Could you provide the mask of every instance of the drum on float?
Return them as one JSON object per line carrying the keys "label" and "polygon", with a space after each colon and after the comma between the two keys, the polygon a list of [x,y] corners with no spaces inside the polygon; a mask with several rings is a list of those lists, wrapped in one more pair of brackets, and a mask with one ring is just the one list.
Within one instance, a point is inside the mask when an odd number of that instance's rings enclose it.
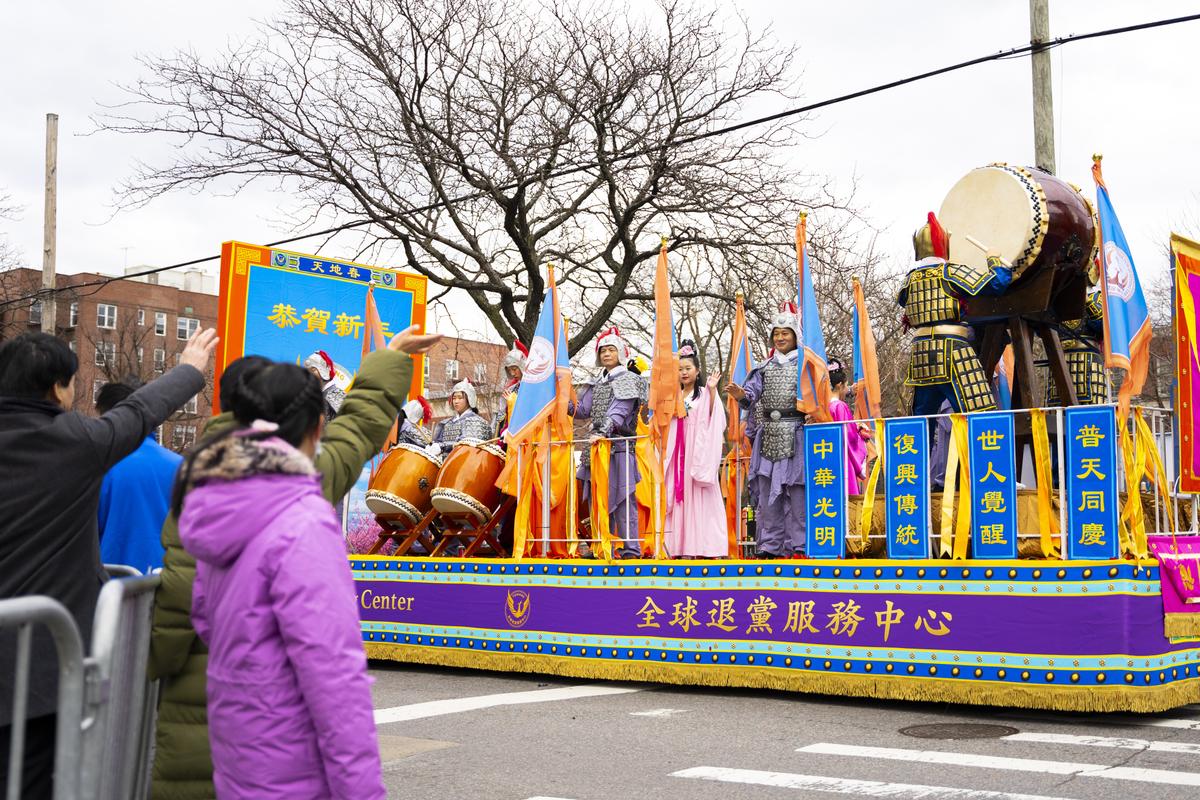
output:
{"label": "drum on float", "polygon": [[980,267],[986,264],[986,248],[992,249],[1013,268],[1014,283],[1046,269],[1086,273],[1096,253],[1098,228],[1093,207],[1078,188],[1040,169],[998,163],[972,170],[952,187],[943,202],[937,218],[950,234],[950,261]]}
{"label": "drum on float", "polygon": [[405,443],[399,443],[387,453],[371,481],[364,502],[383,527],[403,527],[416,524],[432,508],[431,493],[436,483],[438,473],[442,465],[441,459],[426,452],[423,448]]}
{"label": "drum on float", "polygon": [[470,439],[464,439],[458,443],[446,458],[437,476],[436,486],[431,493],[432,506],[443,514],[468,514],[480,523],[486,522],[500,503],[501,493],[496,484],[505,465],[505,452],[496,445]]}

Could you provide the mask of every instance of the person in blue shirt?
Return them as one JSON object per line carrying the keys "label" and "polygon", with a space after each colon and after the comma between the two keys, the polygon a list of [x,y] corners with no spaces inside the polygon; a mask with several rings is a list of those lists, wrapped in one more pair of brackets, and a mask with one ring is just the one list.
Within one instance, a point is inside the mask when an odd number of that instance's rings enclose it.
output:
{"label": "person in blue shirt", "polygon": [[[159,445],[152,435],[144,440],[138,449],[114,465],[104,478],[101,486],[98,516],[101,558],[104,563],[129,565],[146,574],[162,567],[164,551],[161,541],[162,527],[168,512],[174,479],[183,457]],[[137,388],[124,383],[110,382],[100,388],[95,405],[98,414],[105,414],[132,394]]]}

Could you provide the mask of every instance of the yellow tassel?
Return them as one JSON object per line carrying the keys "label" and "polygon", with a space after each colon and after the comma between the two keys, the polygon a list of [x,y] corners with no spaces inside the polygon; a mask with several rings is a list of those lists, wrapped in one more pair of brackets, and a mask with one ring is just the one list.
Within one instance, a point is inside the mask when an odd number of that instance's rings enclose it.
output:
{"label": "yellow tassel", "polygon": [[1059,532],[1058,519],[1053,513],[1051,460],[1046,419],[1046,412],[1042,409],[1031,409],[1032,432],[1034,443],[1036,482],[1041,551],[1044,558],[1057,558],[1059,554],[1056,537]]}
{"label": "yellow tassel", "polygon": [[[967,556],[970,537],[972,496],[969,465],[969,439],[967,418],[962,414],[955,414],[951,416],[952,431],[955,445],[959,451],[959,467],[961,475],[961,485],[958,495],[958,522],[954,532],[953,560],[964,560]],[[943,538],[947,531],[943,530]]]}
{"label": "yellow tassel", "polygon": [[[1048,710],[1094,712],[1126,711],[1140,713],[1159,712],[1200,701],[1200,678],[1191,678],[1164,686],[1111,685],[1079,685],[1031,686],[998,681],[931,678],[912,675],[873,675],[820,673],[779,666],[681,664],[650,662],[618,662],[601,659],[539,654],[497,652],[365,642],[367,658],[452,667],[554,675],[577,678],[765,689],[897,700],[958,703]],[[1069,680],[1069,670],[1062,673],[1062,680]]]}
{"label": "yellow tassel", "polygon": [[1165,613],[1164,618],[1164,634],[1168,639],[1200,637],[1200,613]]}
{"label": "yellow tassel", "polygon": [[874,509],[875,497],[878,481],[884,465],[886,447],[884,441],[884,422],[880,419],[875,419],[875,441],[879,443],[878,454],[864,490],[862,502],[862,509],[860,517],[860,540],[864,552],[869,544],[869,536]]}

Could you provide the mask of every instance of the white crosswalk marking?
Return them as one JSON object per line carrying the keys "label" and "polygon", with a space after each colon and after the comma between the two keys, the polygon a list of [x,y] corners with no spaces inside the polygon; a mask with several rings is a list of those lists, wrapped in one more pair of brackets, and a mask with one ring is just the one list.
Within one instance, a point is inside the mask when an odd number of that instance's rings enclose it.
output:
{"label": "white crosswalk marking", "polygon": [[684,709],[661,708],[644,711],[634,712],[630,712],[630,715],[636,716],[657,717],[668,717],[686,713]]}
{"label": "white crosswalk marking", "polygon": [[1138,727],[1156,727],[1189,730],[1200,730],[1200,720],[1183,717],[1161,717],[1134,715],[1114,714],[1091,716],[1057,716],[1049,714],[1039,714],[1015,712],[999,715],[1006,719],[1024,720],[1076,725],[1096,725]]}
{"label": "white crosswalk marking", "polygon": [[822,743],[818,743],[796,749],[802,753],[847,756],[902,761],[1065,775],[1073,775],[1108,779],[1192,786],[1200,786],[1200,773],[1123,767],[1112,767],[1101,764],[1082,763],[990,756],[948,751],[933,751]]}
{"label": "white crosswalk marking", "polygon": [[381,709],[376,709],[374,713],[375,723],[379,725],[500,706],[556,701],[637,692],[642,690],[639,686],[621,686],[596,684],[507,693],[433,701]]}
{"label": "white crosswalk marking", "polygon": [[1075,745],[1151,751],[1195,755],[1200,755],[1200,743],[1178,742],[1161,742],[1135,738],[1091,736],[1036,732],[1024,732],[1002,737],[1004,741],[1012,741],[1067,745]]}
{"label": "white crosswalk marking", "polygon": [[841,778],[792,773],[702,766],[671,773],[675,777],[757,785],[897,800],[1064,800],[1047,796],[969,789]]}

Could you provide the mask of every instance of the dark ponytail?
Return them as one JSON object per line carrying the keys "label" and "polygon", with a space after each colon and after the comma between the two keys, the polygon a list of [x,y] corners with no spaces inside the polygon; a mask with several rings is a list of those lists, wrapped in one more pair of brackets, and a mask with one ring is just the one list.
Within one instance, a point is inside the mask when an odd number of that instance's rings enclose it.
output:
{"label": "dark ponytail", "polygon": [[220,389],[224,407],[232,412],[238,424],[220,434],[206,439],[187,457],[175,483],[172,499],[172,512],[176,518],[181,514],[184,496],[190,487],[192,472],[197,459],[207,449],[249,426],[258,419],[279,425],[276,431],[250,434],[247,438],[279,437],[295,448],[317,427],[323,415],[324,401],[320,381],[304,368],[289,363],[276,363],[260,356],[248,356],[231,363],[222,375]]}

